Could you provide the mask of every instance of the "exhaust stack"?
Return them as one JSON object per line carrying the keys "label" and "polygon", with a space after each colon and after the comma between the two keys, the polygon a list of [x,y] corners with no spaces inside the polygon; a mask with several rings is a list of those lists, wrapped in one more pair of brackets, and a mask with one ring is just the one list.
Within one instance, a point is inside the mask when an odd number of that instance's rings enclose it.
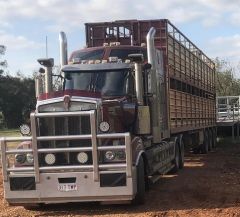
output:
{"label": "exhaust stack", "polygon": [[154,41],[154,37],[156,33],[156,29],[153,27],[151,27],[146,37],[147,47],[148,63],[149,63],[153,66],[152,67],[150,78],[150,82],[149,91],[151,93],[155,92],[156,88],[156,71],[155,73],[156,67],[156,53]]}
{"label": "exhaust stack", "polygon": [[[39,71],[39,72],[44,74],[45,80],[45,93],[49,93],[52,92],[52,69],[54,65],[54,59],[52,58],[45,58],[41,59],[38,59],[38,61],[41,65],[45,67],[45,70],[43,69]],[[38,93],[38,91],[35,92]]]}
{"label": "exhaust stack", "polygon": [[66,34],[64,32],[60,32],[59,36],[60,50],[60,66],[62,67],[63,65],[67,65],[68,61],[67,45],[67,41]]}

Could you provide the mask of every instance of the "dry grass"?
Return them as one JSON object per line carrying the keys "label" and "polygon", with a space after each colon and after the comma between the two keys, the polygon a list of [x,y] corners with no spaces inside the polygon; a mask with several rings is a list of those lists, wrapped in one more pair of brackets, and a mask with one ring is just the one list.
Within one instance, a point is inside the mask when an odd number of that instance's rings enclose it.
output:
{"label": "dry grass", "polygon": [[0,137],[10,137],[21,136],[19,129],[3,129],[5,130],[0,130]]}
{"label": "dry grass", "polygon": [[[0,130],[0,137],[17,137],[21,136],[19,129],[3,129],[5,130]],[[19,142],[11,142],[13,143],[9,143],[8,146],[9,147],[11,148],[15,148],[16,146]]]}

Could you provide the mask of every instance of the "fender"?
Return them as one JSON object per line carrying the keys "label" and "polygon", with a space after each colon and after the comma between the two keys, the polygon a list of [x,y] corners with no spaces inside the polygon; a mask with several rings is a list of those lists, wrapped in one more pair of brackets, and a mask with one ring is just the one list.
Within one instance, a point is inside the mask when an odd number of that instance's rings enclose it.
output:
{"label": "fender", "polygon": [[145,151],[141,150],[138,154],[136,159],[135,164],[137,166],[139,162],[140,157],[143,155],[145,155]]}

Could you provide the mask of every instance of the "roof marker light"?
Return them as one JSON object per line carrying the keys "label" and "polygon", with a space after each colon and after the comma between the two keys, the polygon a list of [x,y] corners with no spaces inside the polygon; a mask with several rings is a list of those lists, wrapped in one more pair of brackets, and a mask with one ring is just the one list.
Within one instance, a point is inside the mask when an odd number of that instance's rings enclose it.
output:
{"label": "roof marker light", "polygon": [[82,60],[81,63],[83,64],[87,64],[89,62],[86,60]]}
{"label": "roof marker light", "polygon": [[109,62],[118,62],[118,57],[109,57]]}
{"label": "roof marker light", "polygon": [[72,63],[75,64],[82,62],[81,61],[81,59],[79,58],[73,58]]}

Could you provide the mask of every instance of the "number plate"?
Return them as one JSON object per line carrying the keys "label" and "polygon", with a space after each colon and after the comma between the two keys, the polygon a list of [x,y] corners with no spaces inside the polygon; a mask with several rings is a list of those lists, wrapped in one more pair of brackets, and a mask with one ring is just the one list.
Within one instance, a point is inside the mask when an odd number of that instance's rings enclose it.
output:
{"label": "number plate", "polygon": [[65,183],[63,184],[59,184],[58,186],[58,190],[61,191],[67,192],[70,191],[76,191],[77,189],[77,185],[74,183]]}

